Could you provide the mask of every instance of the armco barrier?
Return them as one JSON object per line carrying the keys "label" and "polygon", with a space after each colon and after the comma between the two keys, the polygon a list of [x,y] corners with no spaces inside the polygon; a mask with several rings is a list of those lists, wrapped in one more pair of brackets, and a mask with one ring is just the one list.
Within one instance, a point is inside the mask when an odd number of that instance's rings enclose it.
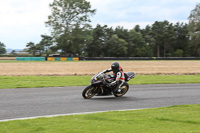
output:
{"label": "armco barrier", "polygon": [[74,61],[79,61],[79,58],[78,57],[74,57],[73,60]]}
{"label": "armco barrier", "polygon": [[77,57],[47,57],[47,61],[79,61],[79,58]]}
{"label": "armco barrier", "polygon": [[50,61],[79,61],[79,58],[77,57],[46,57],[48,58],[44,57],[16,57],[16,60],[19,61],[47,61],[45,60]]}
{"label": "armco barrier", "polygon": [[71,57],[67,57],[67,61],[73,61],[73,58]]}
{"label": "armco barrier", "polygon": [[67,57],[61,57],[61,61],[67,61]]}
{"label": "armco barrier", "polygon": [[47,57],[47,61],[55,61],[55,57]]}
{"label": "armco barrier", "polygon": [[46,58],[44,57],[16,57],[16,60],[19,61],[46,61]]}
{"label": "armco barrier", "polygon": [[59,57],[55,57],[55,61],[61,61],[61,58]]}

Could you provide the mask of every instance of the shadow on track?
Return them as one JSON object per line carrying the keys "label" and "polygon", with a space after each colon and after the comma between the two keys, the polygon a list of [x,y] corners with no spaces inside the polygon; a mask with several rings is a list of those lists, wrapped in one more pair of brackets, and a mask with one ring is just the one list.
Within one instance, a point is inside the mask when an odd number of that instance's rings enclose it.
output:
{"label": "shadow on track", "polygon": [[89,100],[98,101],[96,100],[101,101],[129,101],[138,100],[136,98],[132,97],[125,96],[121,97],[107,96],[102,96],[100,97],[94,97],[90,99],[87,100]]}

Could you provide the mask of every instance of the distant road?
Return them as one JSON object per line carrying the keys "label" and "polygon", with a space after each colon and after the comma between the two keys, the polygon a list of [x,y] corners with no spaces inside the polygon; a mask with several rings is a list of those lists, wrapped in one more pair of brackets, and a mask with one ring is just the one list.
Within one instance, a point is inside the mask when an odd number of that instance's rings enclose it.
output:
{"label": "distant road", "polygon": [[0,89],[0,120],[20,118],[27,117],[42,116],[59,114],[78,113],[99,111],[118,110],[129,109],[148,108],[152,108],[169,106],[173,105],[194,104],[200,104],[200,84],[161,84],[159,85],[131,85],[128,93],[124,97],[118,98],[113,97],[115,96],[101,97],[94,97],[93,99],[87,100],[83,99],[81,94],[84,87],[63,87],[41,88],[33,88],[11,89]]}

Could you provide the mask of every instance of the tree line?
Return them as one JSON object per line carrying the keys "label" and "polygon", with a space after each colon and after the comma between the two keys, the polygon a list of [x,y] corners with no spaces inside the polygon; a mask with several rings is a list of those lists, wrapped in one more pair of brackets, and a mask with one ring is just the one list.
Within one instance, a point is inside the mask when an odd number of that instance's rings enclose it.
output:
{"label": "tree line", "polygon": [[[194,45],[191,41],[192,41],[190,34],[189,36],[188,24],[182,23],[178,23],[174,24],[167,21],[156,21],[152,26],[148,25],[143,29],[137,24],[133,29],[129,30],[119,26],[115,28],[109,27],[106,25],[102,25],[98,24],[95,28],[88,30],[83,34],[78,36],[84,38],[82,42],[75,37],[72,43],[68,45],[64,40],[63,43],[54,42],[53,37],[46,35],[41,35],[42,39],[40,43],[36,44],[32,43],[34,42],[27,43],[28,51],[34,54],[37,52],[45,54],[54,53],[60,49],[61,54],[65,55],[70,53],[74,55],[84,56],[91,57],[192,57],[196,57],[200,56],[200,51]],[[65,37],[61,39],[66,39]],[[52,44],[56,43],[56,45]]]}
{"label": "tree line", "polygon": [[5,46],[6,47],[4,43],[0,42],[0,54],[5,54],[6,52]]}
{"label": "tree line", "polygon": [[139,25],[136,25],[133,29],[129,30],[122,27],[110,28],[106,26],[97,25],[92,31],[92,36],[93,40],[87,45],[85,51],[87,52],[87,56],[92,57],[106,57],[104,56],[113,57],[168,57],[199,56],[197,51],[195,54],[190,44],[190,39],[189,32],[187,28],[188,24],[180,23],[173,24],[167,21],[156,21],[152,26],[147,25],[144,29],[141,29]]}
{"label": "tree line", "polygon": [[189,23],[181,23],[177,22],[176,24],[171,23],[167,20],[163,21],[155,21],[152,25],[148,25],[144,28],[141,28],[139,24],[130,29],[126,29],[121,26],[115,28],[104,25],[97,24],[93,29],[90,24],[91,22],[90,17],[94,16],[97,9],[91,9],[90,1],[82,0],[54,0],[49,6],[51,10],[51,15],[48,16],[48,20],[44,23],[50,30],[52,35],[41,35],[42,39],[39,43],[36,44],[32,42],[27,43],[27,47],[26,51],[28,51],[34,55],[37,53],[40,55],[47,55],[58,52],[65,56],[69,54],[74,56],[97,57],[200,57],[200,4],[197,4],[194,10],[192,10],[190,16],[188,17]]}

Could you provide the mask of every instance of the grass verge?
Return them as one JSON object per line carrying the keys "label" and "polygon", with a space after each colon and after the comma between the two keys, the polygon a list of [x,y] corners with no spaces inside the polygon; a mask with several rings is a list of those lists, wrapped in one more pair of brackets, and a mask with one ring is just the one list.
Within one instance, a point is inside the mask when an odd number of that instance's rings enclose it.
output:
{"label": "grass verge", "polygon": [[138,110],[134,111],[118,111],[102,113],[82,115],[65,116],[59,117],[45,118],[41,118],[29,120],[21,120],[5,122],[0,122],[0,133],[35,133],[37,132],[42,133],[80,133],[78,132],[85,133],[91,132],[100,133],[123,133],[121,132],[131,133],[135,132],[136,133],[153,133],[157,132],[168,133],[176,133],[191,132],[200,133],[200,105],[182,105],[180,106],[174,106],[161,108],[151,109]]}
{"label": "grass verge", "polygon": [[[17,88],[24,88],[43,87],[53,87],[72,86],[86,86],[90,84],[90,80],[92,76],[0,76],[0,89]],[[187,83],[200,83],[200,75],[136,75],[136,77],[128,82],[130,85],[135,84],[168,84]]]}

